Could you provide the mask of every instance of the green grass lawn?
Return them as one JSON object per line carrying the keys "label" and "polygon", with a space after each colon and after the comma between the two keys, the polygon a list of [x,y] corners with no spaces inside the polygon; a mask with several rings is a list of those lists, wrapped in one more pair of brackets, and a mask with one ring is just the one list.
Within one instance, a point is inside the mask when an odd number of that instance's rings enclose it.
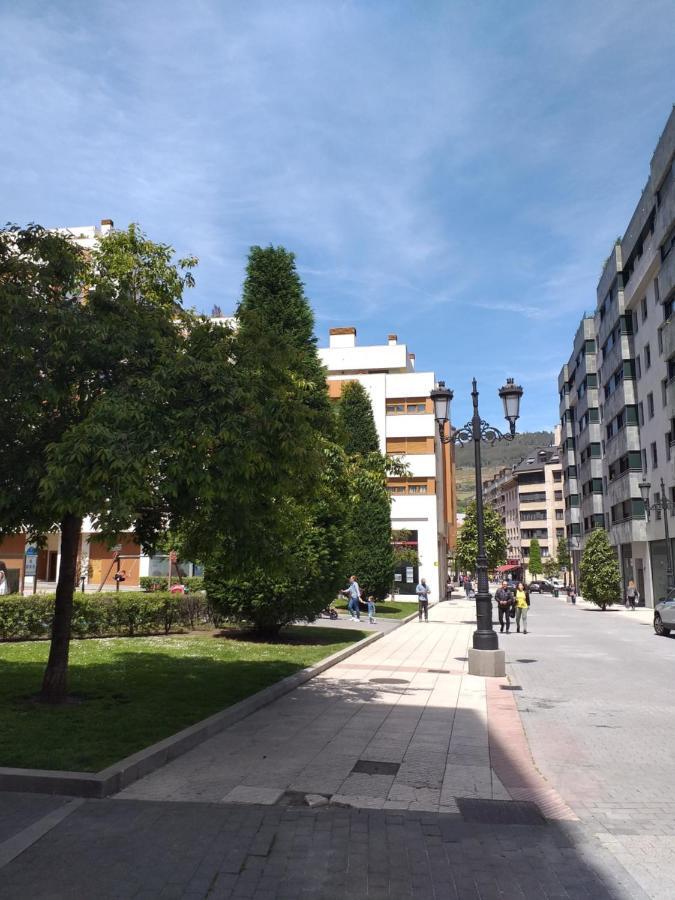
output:
{"label": "green grass lawn", "polygon": [[365,637],[363,631],[295,626],[283,630],[279,644],[218,636],[181,636],[97,639],[71,642],[69,691],[83,702],[55,708],[35,703],[32,698],[39,688],[49,649],[48,642],[40,641],[0,644],[0,766],[88,771],[98,771],[116,761],[182,729],[323,658]]}
{"label": "green grass lawn", "polygon": [[[383,618],[401,619],[417,611],[418,607],[417,601],[410,602],[404,601],[385,601],[387,602],[376,603],[376,616]],[[334,605],[337,610],[346,612],[348,600],[337,600]],[[362,616],[365,612],[361,610]]]}

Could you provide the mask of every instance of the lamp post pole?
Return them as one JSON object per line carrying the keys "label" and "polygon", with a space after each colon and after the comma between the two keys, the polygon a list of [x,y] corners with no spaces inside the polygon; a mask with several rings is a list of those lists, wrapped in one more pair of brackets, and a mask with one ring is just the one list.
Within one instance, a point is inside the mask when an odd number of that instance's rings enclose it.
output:
{"label": "lamp post pole", "polygon": [[[510,378],[498,393],[503,402],[505,415],[510,427],[509,433],[503,433],[480,418],[478,403],[479,393],[475,377],[472,382],[473,415],[471,420],[457,430],[450,425],[449,407],[454,393],[445,387],[445,382],[439,382],[437,387],[431,394],[441,442],[463,445],[472,440],[474,447],[477,537],[476,575],[477,579],[476,608],[477,627],[473,635],[473,651],[498,651],[498,637],[492,626],[492,598],[489,592],[488,565],[485,543],[484,510],[482,484],[481,441],[493,444],[499,440],[513,440],[516,433],[516,421],[519,417],[520,399],[524,391]],[[470,654],[470,674],[497,674],[496,667],[491,671],[479,671],[483,665],[477,662],[477,671],[471,672],[471,658]],[[448,422],[448,435],[444,432]]]}
{"label": "lamp post pole", "polygon": [[476,502],[477,540],[476,576],[477,580],[476,606],[477,626],[473,636],[473,645],[475,649],[494,650],[498,648],[498,637],[492,626],[492,600],[489,590],[487,556],[485,546],[484,511],[482,485],[481,440],[481,421],[478,408],[478,394],[476,378],[472,383],[473,415],[471,425],[474,448]]}

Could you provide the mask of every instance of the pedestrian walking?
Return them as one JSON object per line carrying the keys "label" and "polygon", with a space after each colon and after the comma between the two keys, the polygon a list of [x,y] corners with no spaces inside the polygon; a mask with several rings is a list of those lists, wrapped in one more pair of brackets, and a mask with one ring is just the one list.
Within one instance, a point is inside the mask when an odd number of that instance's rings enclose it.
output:
{"label": "pedestrian walking", "polygon": [[464,576],[464,588],[466,597],[471,597],[473,591],[473,587],[472,582],[470,576]]}
{"label": "pedestrian walking", "polygon": [[507,581],[502,581],[501,587],[496,591],[495,596],[498,607],[498,615],[500,627],[500,632],[504,632],[509,633],[511,614],[511,610],[514,601],[513,596],[507,585]]}
{"label": "pedestrian walking", "polygon": [[9,594],[9,589],[8,574],[6,565],[4,561],[0,561],[0,597]]}
{"label": "pedestrian walking", "polygon": [[426,583],[425,578],[422,578],[416,589],[418,600],[418,611],[419,621],[421,622],[424,616],[424,621],[428,621],[428,604],[430,589]]}
{"label": "pedestrian walking", "polygon": [[360,611],[359,602],[361,594],[361,590],[358,584],[356,576],[352,575],[350,578],[350,582],[347,588],[341,591],[341,593],[349,597],[348,608],[349,609],[352,621],[360,621]]}
{"label": "pedestrian walking", "polygon": [[636,604],[639,603],[640,596],[634,581],[630,580],[628,583],[628,587],[626,591],[625,604],[625,608],[629,608],[635,612]]}
{"label": "pedestrian walking", "polygon": [[376,619],[375,617],[376,613],[376,609],[375,598],[373,595],[369,595],[367,600],[368,612],[369,620],[370,624],[376,624]]}
{"label": "pedestrian walking", "polygon": [[517,584],[515,595],[516,619],[517,632],[520,633],[522,623],[523,629],[523,633],[527,635],[527,628],[528,612],[530,605],[530,596],[522,581]]}
{"label": "pedestrian walking", "polygon": [[577,595],[575,587],[571,584],[568,588],[568,598],[574,606],[576,603]]}

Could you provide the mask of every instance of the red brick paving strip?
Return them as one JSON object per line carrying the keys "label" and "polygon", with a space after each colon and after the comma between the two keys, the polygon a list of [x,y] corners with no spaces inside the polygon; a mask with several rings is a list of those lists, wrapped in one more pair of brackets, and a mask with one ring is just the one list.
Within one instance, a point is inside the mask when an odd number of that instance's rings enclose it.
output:
{"label": "red brick paving strip", "polygon": [[491,766],[513,800],[536,802],[546,819],[578,821],[578,818],[536,768],[513,693],[501,688],[508,685],[507,679],[486,679],[489,747]]}

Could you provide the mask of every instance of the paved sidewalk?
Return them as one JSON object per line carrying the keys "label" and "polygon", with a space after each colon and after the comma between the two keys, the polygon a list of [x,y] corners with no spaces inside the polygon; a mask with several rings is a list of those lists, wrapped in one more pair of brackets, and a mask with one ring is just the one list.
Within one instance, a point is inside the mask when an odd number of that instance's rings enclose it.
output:
{"label": "paved sidewalk", "polygon": [[607,850],[589,841],[578,825],[527,821],[507,816],[490,822],[475,816],[328,807],[313,809],[275,806],[106,800],[87,801],[15,860],[0,869],[0,900],[120,900],[127,897],[142,900],[223,900],[227,898],[269,900],[517,900],[643,900],[646,896]]}
{"label": "paved sidewalk", "polygon": [[120,798],[269,804],[316,794],[315,801],[355,807],[457,813],[457,798],[535,800],[549,818],[574,819],[574,815],[549,788],[533,766],[516,707],[506,681],[499,678],[489,689],[487,680],[467,674],[467,650],[473,634],[475,603],[462,599],[433,606],[428,623],[413,621],[391,633],[306,684],[236,724],[120,793]]}

